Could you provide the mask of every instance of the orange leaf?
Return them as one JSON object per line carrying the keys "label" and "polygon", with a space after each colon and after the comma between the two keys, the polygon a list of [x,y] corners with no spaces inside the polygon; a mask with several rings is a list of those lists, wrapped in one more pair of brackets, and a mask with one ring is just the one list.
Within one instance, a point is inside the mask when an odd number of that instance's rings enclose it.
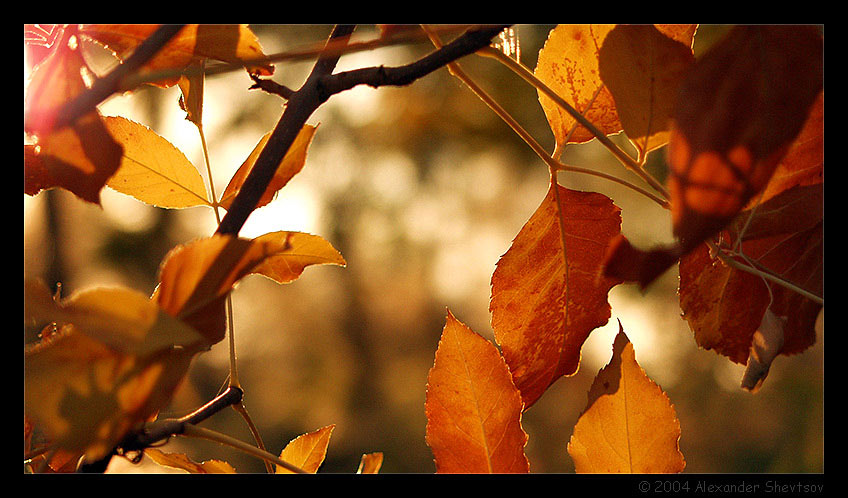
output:
{"label": "orange leaf", "polygon": [[362,455],[359,466],[356,473],[359,474],[378,474],[383,461],[383,453],[379,452],[373,452],[375,453],[364,454]]}
{"label": "orange leaf", "polygon": [[484,339],[460,322],[449,311],[435,357],[435,362],[428,375],[425,406],[427,419],[426,440],[434,455],[438,473],[529,473],[529,464],[524,453],[527,436],[521,426],[522,403],[520,394],[513,384],[508,368],[494,345]]}
{"label": "orange leaf", "polygon": [[[275,174],[256,206],[258,208],[270,203],[277,192],[287,184],[304,166],[308,149],[317,127],[304,125],[278,166]],[[271,135],[269,132],[260,141],[231,179],[222,196],[220,204],[224,209],[229,209],[235,197],[238,193]]]}
{"label": "orange leaf", "polygon": [[[313,432],[301,435],[289,442],[280,455],[280,459],[293,465],[309,473],[316,473],[324,461],[329,443],[329,440],[335,426],[331,424]],[[288,474],[293,472],[281,466],[277,465],[276,470],[276,474]]]}
{"label": "orange leaf", "polygon": [[599,54],[599,70],[600,76],[614,98],[616,109],[624,130],[630,140],[639,151],[640,157],[667,143],[676,94],[686,71],[695,61],[692,44],[695,28],[684,30],[679,41],[668,36],[652,25],[617,25],[605,38]]}
{"label": "orange leaf", "polygon": [[612,357],[609,364],[598,373],[590,389],[587,407],[579,417],[567,449],[575,464],[576,473],[673,473],[682,472],[686,463],[679,450],[680,426],[673,406],[662,389],[651,380],[636,361],[633,346],[621,328],[614,342]]}
{"label": "orange leaf", "polygon": [[[198,59],[207,58],[235,64],[247,63],[251,60],[264,57],[259,41],[247,25],[223,25],[191,24],[186,26],[145,65],[146,72],[167,69],[182,69]],[[160,26],[139,24],[127,25],[94,24],[81,26],[80,33],[93,39],[109,48],[121,59],[125,59]],[[273,73],[273,65],[266,63],[248,66],[248,70],[252,73],[268,76]],[[172,86],[178,82],[179,76],[156,82],[160,86]]]}
{"label": "orange leaf", "polygon": [[[617,133],[623,129],[616,112],[614,99],[601,80],[598,64],[599,52],[606,36],[616,25],[558,25],[549,34],[544,46],[539,52],[538,61],[534,74],[552,90],[583,115],[604,134]],[[595,135],[580,125],[571,133],[576,120],[540,91],[539,100],[554,134],[558,148],[568,143],[580,143],[590,141]]]}
{"label": "orange leaf", "polygon": [[265,234],[255,239],[258,244],[268,242],[279,246],[279,250],[252,269],[251,273],[260,274],[281,284],[290,282],[298,278],[307,266],[313,265],[330,264],[345,266],[346,262],[340,253],[328,242],[319,236],[300,232],[286,232],[282,231]]}
{"label": "orange leaf", "polygon": [[620,232],[620,209],[602,194],[569,190],[552,182],[546,197],[516,237],[508,251],[501,257],[493,274],[490,307],[494,332],[526,407],[531,406],[552,383],[563,375],[573,375],[578,369],[581,347],[593,329],[606,324],[611,312],[607,299],[608,291],[620,281],[601,275],[601,261],[611,239]]}

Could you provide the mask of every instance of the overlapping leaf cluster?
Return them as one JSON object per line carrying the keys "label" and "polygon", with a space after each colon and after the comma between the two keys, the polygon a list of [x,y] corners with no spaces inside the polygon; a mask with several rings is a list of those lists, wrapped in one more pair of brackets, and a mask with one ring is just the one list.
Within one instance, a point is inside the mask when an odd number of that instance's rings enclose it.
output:
{"label": "overlapping leaf cluster", "polygon": [[[680,307],[700,346],[749,365],[742,386],[753,391],[761,385],[775,356],[800,352],[815,342],[814,322],[822,306],[823,134],[822,111],[821,38],[814,27],[739,27],[731,30],[726,39],[696,62],[692,46],[697,26],[559,25],[550,32],[534,74],[566,103],[565,107],[540,89],[540,101],[556,139],[556,156],[568,145],[623,132],[638,153],[628,167],[642,167],[648,154],[668,144],[671,173],[667,198],[678,243],[673,247],[644,252],[631,246],[621,232],[621,211],[602,193],[574,191],[558,185],[553,169],[548,193],[502,257],[492,276],[490,308],[496,345],[489,343],[449,315],[430,375],[427,394],[428,438],[439,472],[528,472],[523,449],[528,437],[521,428],[521,414],[533,405],[556,379],[574,374],[579,367],[581,347],[592,331],[610,319],[609,289],[629,280],[645,285],[680,260]],[[685,464],[676,444],[681,430],[668,399],[634,362],[632,348],[622,330],[616,339],[610,364],[599,373],[568,447],[578,472],[680,472]],[[595,130],[585,127],[575,112],[586,118]],[[763,273],[775,277],[782,285],[764,279]]]}

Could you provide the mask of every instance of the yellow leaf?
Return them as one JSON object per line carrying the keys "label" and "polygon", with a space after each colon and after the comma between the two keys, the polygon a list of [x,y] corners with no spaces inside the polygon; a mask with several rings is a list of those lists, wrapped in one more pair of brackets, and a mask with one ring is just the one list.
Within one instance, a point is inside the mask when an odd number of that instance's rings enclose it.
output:
{"label": "yellow leaf", "polygon": [[[256,209],[270,203],[276,193],[288,183],[304,166],[308,149],[317,127],[305,125],[300,131],[284,157],[279,164],[274,176],[257,204]],[[271,135],[269,132],[259,142],[231,179],[221,197],[220,204],[224,209],[229,209],[235,197],[238,193]]]}
{"label": "yellow leaf", "polygon": [[508,367],[494,345],[474,332],[448,312],[433,366],[428,375],[425,406],[427,419],[426,441],[433,453],[438,473],[529,473],[529,464],[524,452],[527,436],[521,425],[523,406],[521,395],[513,383]]}
{"label": "yellow leaf", "polygon": [[567,448],[578,473],[681,473],[685,466],[685,460],[679,450],[680,427],[673,406],[661,388],[650,379],[636,361],[633,347],[622,329],[614,341],[612,357],[609,364],[599,372],[590,388],[588,406],[579,418]]}
{"label": "yellow leaf", "polygon": [[[599,52],[606,36],[615,25],[558,25],[549,34],[544,46],[539,53],[535,76],[584,116],[604,134],[620,133],[622,127],[615,110],[615,103],[613,97],[603,84],[598,67]],[[576,121],[573,117],[540,91],[539,99],[555,137],[558,148],[568,143],[584,143],[595,137],[589,130],[579,125],[571,134]]]}
{"label": "yellow leaf", "polygon": [[[316,473],[324,460],[329,442],[330,437],[335,426],[331,424],[313,432],[301,435],[289,442],[280,455],[280,459],[285,461],[309,473]],[[278,465],[276,469],[276,474],[288,474],[293,472],[285,468]]]}
{"label": "yellow leaf", "polygon": [[107,185],[116,191],[132,196],[145,203],[164,208],[184,208],[202,205],[211,205],[207,197],[204,181],[194,165],[185,157],[183,153],[164,138],[145,126],[121,117],[104,117],[104,122],[111,136],[124,147],[119,170],[108,180]]}
{"label": "yellow leaf", "polygon": [[176,453],[166,453],[154,448],[149,448],[144,450],[144,454],[158,464],[164,466],[184,470],[192,474],[236,474],[235,470],[231,465],[226,462],[218,460],[210,460],[199,463],[192,461],[187,455]]}

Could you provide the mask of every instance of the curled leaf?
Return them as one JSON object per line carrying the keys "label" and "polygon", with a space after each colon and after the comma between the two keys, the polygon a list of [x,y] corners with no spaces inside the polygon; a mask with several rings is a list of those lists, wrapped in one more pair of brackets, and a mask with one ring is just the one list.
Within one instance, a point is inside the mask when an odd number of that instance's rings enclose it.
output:
{"label": "curled leaf", "polygon": [[780,352],[784,343],[784,325],[786,320],[779,318],[768,308],[763,316],[762,322],[753,336],[751,348],[742,381],[742,388],[755,393],[762,385],[769,371],[771,364]]}

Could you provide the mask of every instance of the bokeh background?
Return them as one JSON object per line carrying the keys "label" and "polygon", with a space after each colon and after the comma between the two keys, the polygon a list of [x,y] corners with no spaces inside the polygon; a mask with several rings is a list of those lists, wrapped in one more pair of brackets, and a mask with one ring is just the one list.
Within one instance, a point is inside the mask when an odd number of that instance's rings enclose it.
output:
{"label": "bokeh background", "polygon": [[[296,282],[281,286],[259,276],[246,277],[233,293],[236,348],[246,406],[270,451],[276,453],[298,435],[335,423],[323,472],[355,473],[362,453],[384,452],[383,473],[430,473],[436,469],[425,439],[424,389],[448,308],[477,333],[493,340],[488,309],[490,279],[496,263],[548,191],[548,168],[507,126],[446,69],[401,88],[360,87],[333,97],[308,121],[318,127],[304,168],[269,205],[253,213],[240,235],[250,237],[277,230],[297,230],[321,235],[343,253],[348,267],[309,267]],[[574,472],[566,447],[596,372],[608,362],[619,319],[645,371],[670,395],[682,427],[681,448],[687,462],[686,473],[822,472],[824,467],[823,366],[823,313],[819,319],[817,344],[801,355],[777,359],[762,390],[753,395],[739,388],[743,367],[697,347],[677,305],[675,268],[644,292],[624,284],[610,291],[611,323],[593,332],[584,347],[579,373],[559,380],[522,416],[532,473]],[[210,209],[161,210],[105,188],[101,209],[58,189],[24,197],[24,273],[62,284],[64,294],[95,285],[120,285],[152,293],[160,259],[175,245],[215,232],[215,217]],[[281,114],[284,103],[278,97],[247,88],[253,83],[243,72],[207,78],[205,89],[204,125],[217,193]],[[145,89],[109,100],[101,107],[105,115],[122,115],[145,124],[173,142],[206,176],[199,136],[178,105],[179,89]],[[553,149],[553,138],[533,88],[494,60],[471,55],[460,64],[544,146]],[[588,175],[560,173],[559,182],[568,187],[605,193],[622,209],[624,234],[640,246],[671,240],[669,214],[621,185]],[[226,340],[199,358],[164,415],[183,415],[215,396],[227,379],[228,354]],[[324,41],[332,27],[315,25],[252,25],[268,55]],[[261,461],[215,443],[177,438],[162,449],[186,453],[195,460],[224,459],[242,473],[265,472]],[[337,70],[408,63],[433,49],[425,42],[344,55]],[[630,177],[605,149],[594,142],[567,148],[562,161]],[[519,59],[531,69],[552,25],[518,25]],[[234,410],[224,410],[203,426],[252,442],[246,424]],[[311,69],[312,61],[277,64],[274,80],[297,89]],[[697,56],[726,30],[726,26],[700,26],[694,43]],[[146,459],[139,466],[114,458],[109,472],[164,472]],[[653,153],[649,166],[660,179],[664,176],[664,150]],[[354,39],[369,39],[380,34],[374,26],[360,26]]]}

